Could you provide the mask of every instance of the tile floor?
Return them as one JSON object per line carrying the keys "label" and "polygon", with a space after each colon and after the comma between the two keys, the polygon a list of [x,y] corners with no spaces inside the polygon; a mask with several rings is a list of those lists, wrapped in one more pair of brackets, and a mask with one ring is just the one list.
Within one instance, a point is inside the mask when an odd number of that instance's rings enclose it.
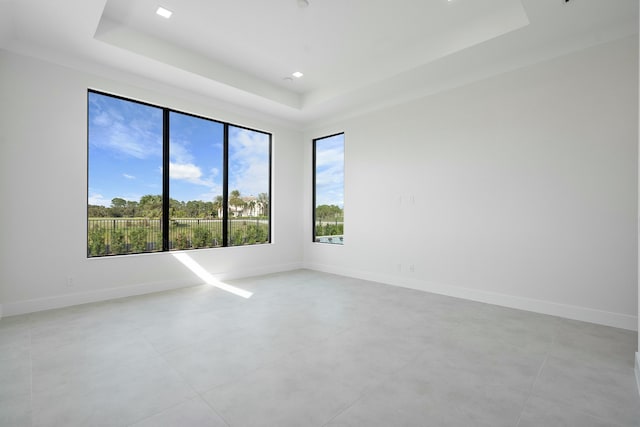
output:
{"label": "tile floor", "polygon": [[632,367],[638,336],[633,332],[556,318],[306,270],[302,270],[227,282],[255,294],[247,300],[209,285],[0,319],[0,426],[297,426],[640,426],[640,401]]}

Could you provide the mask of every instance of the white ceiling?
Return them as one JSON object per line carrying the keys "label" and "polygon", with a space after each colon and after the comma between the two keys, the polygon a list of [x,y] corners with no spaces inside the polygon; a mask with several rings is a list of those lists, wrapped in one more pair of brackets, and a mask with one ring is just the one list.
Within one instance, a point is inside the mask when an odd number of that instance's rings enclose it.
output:
{"label": "white ceiling", "polygon": [[[300,8],[295,0],[0,0],[0,48],[42,57],[79,68],[120,70],[301,125],[357,113],[433,93],[580,49],[638,33],[638,0],[508,0],[407,0],[400,2],[388,0],[309,0],[309,8]],[[175,12],[168,20],[154,14],[159,4]],[[294,70],[305,73],[301,79],[285,80]]]}

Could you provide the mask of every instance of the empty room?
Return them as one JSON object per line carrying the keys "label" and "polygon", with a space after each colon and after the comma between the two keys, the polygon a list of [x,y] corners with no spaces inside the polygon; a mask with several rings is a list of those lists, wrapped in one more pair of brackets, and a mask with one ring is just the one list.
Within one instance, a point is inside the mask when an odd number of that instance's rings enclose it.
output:
{"label": "empty room", "polygon": [[640,393],[638,244],[639,4],[637,0],[181,0],[0,0],[0,307],[0,426],[297,426],[640,426]]}

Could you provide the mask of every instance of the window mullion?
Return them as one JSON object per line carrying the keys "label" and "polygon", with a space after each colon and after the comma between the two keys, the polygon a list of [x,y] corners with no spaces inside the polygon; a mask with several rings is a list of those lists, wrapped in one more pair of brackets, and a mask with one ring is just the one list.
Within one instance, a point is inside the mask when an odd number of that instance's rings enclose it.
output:
{"label": "window mullion", "polygon": [[163,164],[162,169],[163,179],[162,206],[161,223],[162,231],[163,251],[168,251],[170,242],[169,235],[169,220],[170,198],[169,186],[170,184],[170,113],[169,109],[165,108],[163,110]]}
{"label": "window mullion", "polygon": [[223,149],[223,200],[222,231],[223,247],[229,246],[228,227],[228,218],[229,204],[228,206],[229,199],[228,195],[229,161],[229,125],[225,123],[224,126]]}

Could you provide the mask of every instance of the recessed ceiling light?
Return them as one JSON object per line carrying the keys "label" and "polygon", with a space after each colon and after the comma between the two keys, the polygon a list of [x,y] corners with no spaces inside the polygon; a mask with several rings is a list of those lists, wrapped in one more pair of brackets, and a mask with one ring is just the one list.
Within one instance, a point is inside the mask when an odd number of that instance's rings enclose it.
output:
{"label": "recessed ceiling light", "polygon": [[162,17],[168,19],[170,18],[173,12],[167,9],[162,7],[158,7],[156,14],[157,14]]}
{"label": "recessed ceiling light", "polygon": [[292,76],[296,78],[300,78],[303,77],[304,74],[301,72],[297,71],[293,73],[292,72]]}

